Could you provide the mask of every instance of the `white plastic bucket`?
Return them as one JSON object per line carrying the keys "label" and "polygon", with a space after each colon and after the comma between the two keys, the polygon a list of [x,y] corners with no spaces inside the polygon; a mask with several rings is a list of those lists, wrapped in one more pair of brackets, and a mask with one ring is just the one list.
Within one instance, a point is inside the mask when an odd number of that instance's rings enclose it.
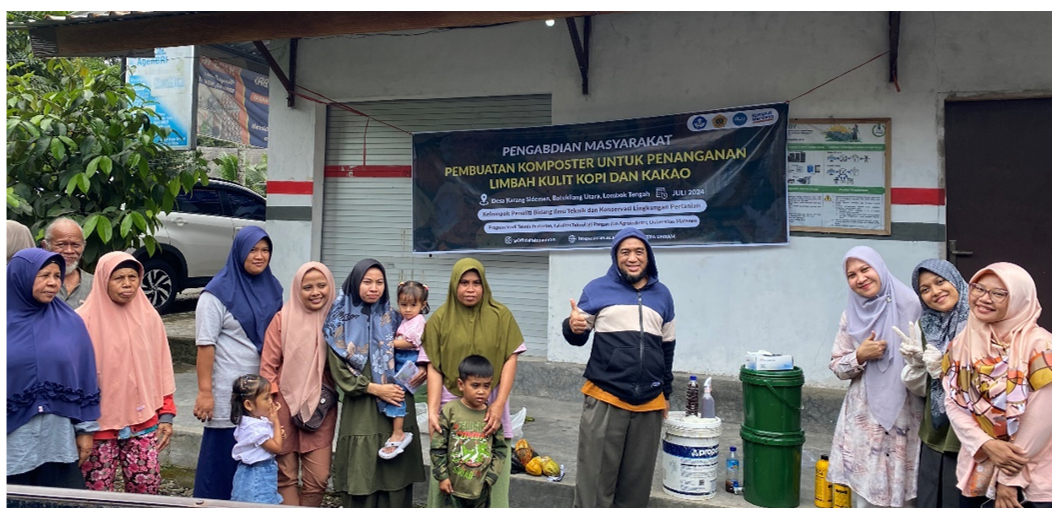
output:
{"label": "white plastic bucket", "polygon": [[666,493],[679,498],[690,500],[705,500],[715,497],[716,490],[719,438],[721,431],[721,420],[717,418],[686,418],[684,411],[671,411],[663,422],[662,448],[664,473],[663,486]]}

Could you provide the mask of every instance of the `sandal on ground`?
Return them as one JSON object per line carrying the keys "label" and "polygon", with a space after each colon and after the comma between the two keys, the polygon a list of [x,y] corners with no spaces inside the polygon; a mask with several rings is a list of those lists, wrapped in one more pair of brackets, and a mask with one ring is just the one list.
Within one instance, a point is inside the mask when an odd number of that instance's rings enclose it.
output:
{"label": "sandal on ground", "polygon": [[[383,459],[389,460],[404,452],[402,451],[412,442],[413,434],[409,432],[405,432],[402,441],[387,441],[384,447],[378,451],[378,456]],[[394,450],[390,452],[384,452],[388,448],[394,448]]]}

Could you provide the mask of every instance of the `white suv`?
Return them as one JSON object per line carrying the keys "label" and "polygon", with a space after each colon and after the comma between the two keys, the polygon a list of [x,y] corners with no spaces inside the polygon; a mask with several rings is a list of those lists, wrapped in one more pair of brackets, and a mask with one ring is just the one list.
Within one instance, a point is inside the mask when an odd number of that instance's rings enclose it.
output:
{"label": "white suv", "polygon": [[178,293],[189,288],[204,287],[225,264],[237,231],[248,225],[265,226],[266,200],[255,192],[236,183],[212,178],[207,186],[197,185],[190,194],[182,193],[177,197],[173,212],[160,216],[161,225],[155,235],[158,245],[154,255],[149,256],[146,248],[137,249],[133,255],[144,265],[145,273],[142,288],[156,309],[163,314],[173,305]]}

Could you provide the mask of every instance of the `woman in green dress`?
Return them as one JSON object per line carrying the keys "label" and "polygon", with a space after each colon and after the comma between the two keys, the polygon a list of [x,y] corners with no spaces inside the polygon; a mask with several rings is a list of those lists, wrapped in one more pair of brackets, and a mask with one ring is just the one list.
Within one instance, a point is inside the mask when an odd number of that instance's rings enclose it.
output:
{"label": "woman in green dress", "polygon": [[[390,305],[384,268],[377,260],[365,259],[356,264],[332,306],[324,327],[325,337],[329,345],[328,362],[337,387],[343,396],[336,449],[333,461],[333,487],[342,497],[343,507],[413,507],[413,483],[426,480],[420,438],[415,436],[407,447],[391,459],[379,458],[378,453],[392,434],[392,420],[380,411],[379,404],[383,402],[398,405],[404,398],[407,406],[414,406],[414,398],[402,388],[387,379],[389,361],[387,357],[393,351],[392,340],[402,318]],[[411,412],[404,417],[404,431],[419,434],[415,414]],[[423,382],[424,372],[418,379]]]}
{"label": "woman in green dress", "polygon": [[[434,313],[427,323],[423,340],[423,348],[431,363],[428,369],[428,396],[429,422],[431,433],[439,432],[439,413],[442,405],[457,398],[458,365],[467,356],[477,354],[486,357],[491,363],[494,370],[492,393],[488,399],[488,410],[485,416],[489,434],[501,429],[508,442],[512,437],[512,431],[508,399],[516,376],[518,355],[526,350],[519,326],[508,308],[493,298],[483,266],[477,259],[465,258],[456,262],[453,268],[446,303]],[[506,465],[491,491],[491,508],[507,508],[510,466]],[[430,477],[428,496],[428,507],[443,507],[445,503],[434,477]]]}

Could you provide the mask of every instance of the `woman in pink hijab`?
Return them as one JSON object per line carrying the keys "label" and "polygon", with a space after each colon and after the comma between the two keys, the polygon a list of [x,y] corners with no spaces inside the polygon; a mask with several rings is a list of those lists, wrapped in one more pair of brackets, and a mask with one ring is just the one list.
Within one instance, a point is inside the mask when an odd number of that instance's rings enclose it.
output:
{"label": "woman in pink hijab", "polygon": [[989,265],[972,276],[969,297],[971,313],[966,328],[957,335],[943,358],[946,412],[961,443],[957,467],[957,486],[961,492],[961,506],[980,506],[992,501],[997,508],[1026,507],[1052,507],[1052,395],[1051,390],[1052,334],[1037,324],[1041,309],[1032,277],[1018,265],[1003,262]]}
{"label": "woman in pink hijab", "polygon": [[[337,413],[334,382],[327,364],[326,349],[322,329],[336,293],[333,275],[326,266],[318,262],[310,262],[301,266],[295,275],[289,291],[289,299],[275,316],[265,332],[260,369],[260,374],[271,382],[275,402],[280,405],[278,416],[285,435],[281,452],[277,454],[278,474],[278,489],[285,505],[320,506],[328,483]],[[331,407],[326,410],[323,395],[333,394]],[[300,463],[302,468],[302,489],[298,485]],[[294,416],[303,421],[302,428],[292,421]]]}
{"label": "woman in pink hijab", "polygon": [[122,468],[126,493],[158,494],[161,481],[158,453],[169,444],[176,407],[172,398],[176,388],[169,344],[162,320],[140,288],[144,267],[126,252],[111,252],[99,258],[91,292],[77,312],[83,319],[93,344],[101,394],[99,426],[90,456],[82,465],[86,486],[93,490],[112,490],[117,469]]}

